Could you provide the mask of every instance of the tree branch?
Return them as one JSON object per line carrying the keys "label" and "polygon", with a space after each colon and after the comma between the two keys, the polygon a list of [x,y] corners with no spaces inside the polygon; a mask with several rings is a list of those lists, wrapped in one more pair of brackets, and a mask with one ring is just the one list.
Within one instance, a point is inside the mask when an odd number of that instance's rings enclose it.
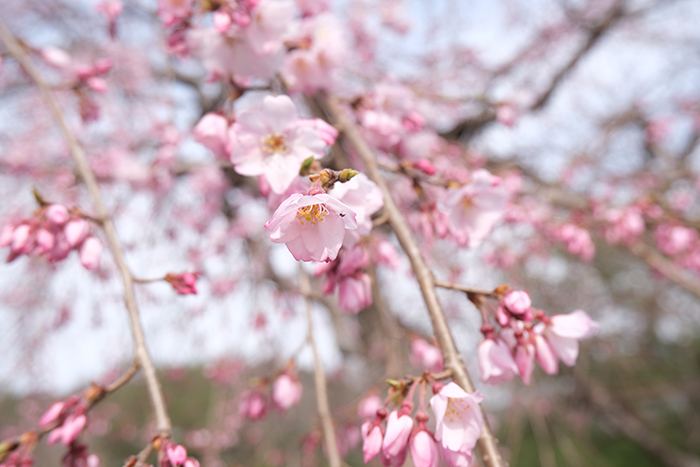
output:
{"label": "tree branch", "polygon": [[[384,197],[384,208],[389,218],[389,222],[409,260],[419,285],[429,314],[436,339],[445,359],[446,367],[452,371],[456,382],[468,391],[473,392],[474,387],[456,347],[444,313],[437,297],[433,275],[424,260],[407,222],[392,198],[390,189],[382,176],[374,154],[355,125],[338,102],[331,97],[321,96],[321,101],[334,122],[342,132],[348,144],[353,148],[363,161],[368,175],[379,187]],[[481,437],[478,443],[478,449],[484,464],[488,467],[501,467],[505,466],[497,447],[497,440],[493,435],[484,412],[484,424]]]}
{"label": "tree branch", "polygon": [[68,125],[58,104],[49,87],[32,64],[24,48],[7,27],[0,21],[0,38],[5,44],[9,52],[19,63],[22,68],[38,88],[54,119],[59,126],[81,178],[85,184],[98,218],[103,219],[101,223],[108,247],[121,277],[123,286],[123,296],[130,322],[135,354],[140,366],[143,370],[155,416],[158,430],[162,436],[170,436],[171,423],[167,412],[161,387],[157,377],[155,368],[148,350],[146,344],[133,284],[133,276],[126,263],[123,249],[117,235],[115,227],[104,202],[95,176],[89,165],[84,151]]}

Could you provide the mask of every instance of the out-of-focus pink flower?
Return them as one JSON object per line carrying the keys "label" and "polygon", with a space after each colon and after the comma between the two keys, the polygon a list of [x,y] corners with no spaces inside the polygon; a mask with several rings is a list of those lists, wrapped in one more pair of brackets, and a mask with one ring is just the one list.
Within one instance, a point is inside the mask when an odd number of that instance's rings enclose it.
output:
{"label": "out-of-focus pink flower", "polygon": [[363,442],[363,454],[364,462],[367,463],[378,454],[379,454],[382,449],[383,435],[381,425],[368,421],[363,423],[361,431]]}
{"label": "out-of-focus pink flower", "polygon": [[545,373],[550,374],[554,374],[558,372],[558,360],[548,340],[542,335],[538,333],[534,333],[534,339],[535,353],[537,361]]}
{"label": "out-of-focus pink flower", "polygon": [[355,274],[341,278],[338,282],[338,294],[339,305],[343,311],[355,314],[371,305],[372,301],[371,279],[369,275],[363,272],[359,272]]}
{"label": "out-of-focus pink flower", "polygon": [[276,405],[282,409],[286,410],[298,403],[301,398],[302,392],[303,390],[302,385],[297,378],[293,377],[287,373],[282,373],[275,381],[273,385],[272,398]]}
{"label": "out-of-focus pink flower", "polygon": [[195,140],[209,149],[218,157],[225,158],[229,155],[229,133],[228,135],[229,125],[228,120],[222,115],[215,113],[206,113],[200,120],[193,129],[193,136]]}
{"label": "out-of-focus pink flower", "polygon": [[459,386],[453,382],[446,385],[435,395],[429,401],[436,418],[436,427],[435,436],[444,449],[458,453],[470,454],[481,434],[483,422],[479,405],[483,397],[477,393],[467,393]]}
{"label": "out-of-focus pink flower", "polygon": [[530,384],[532,372],[534,368],[535,349],[533,345],[528,343],[522,342],[517,345],[515,349],[515,360],[519,374],[522,380],[526,385]]}
{"label": "out-of-focus pink flower", "polygon": [[70,445],[81,434],[87,423],[87,417],[83,414],[70,414],[65,419],[62,424],[50,432],[47,439],[50,444],[60,442],[66,445]]}
{"label": "out-of-focus pink flower", "polygon": [[389,414],[387,421],[387,426],[382,445],[382,450],[385,457],[392,458],[401,457],[408,445],[408,440],[413,428],[413,420],[411,416],[406,414],[400,414],[395,410]]}
{"label": "out-of-focus pink flower", "polygon": [[414,162],[413,167],[421,171],[427,175],[431,176],[435,174],[437,170],[430,160],[426,159],[421,159]]}
{"label": "out-of-focus pink flower", "polygon": [[556,356],[565,364],[569,366],[574,365],[578,355],[579,345],[578,341],[591,336],[598,330],[598,324],[590,318],[586,312],[577,310],[571,313],[552,316],[549,323],[544,330],[544,334]]}
{"label": "out-of-focus pink flower", "polygon": [[95,237],[91,236],[84,240],[80,249],[80,260],[82,265],[89,270],[93,270],[98,267],[100,258],[102,251],[102,243]]}
{"label": "out-of-focus pink flower", "polygon": [[604,218],[608,225],[605,227],[605,237],[608,242],[613,243],[623,243],[628,244],[633,242],[638,239],[643,232],[645,227],[644,219],[640,210],[634,207],[622,209],[610,209],[605,213]]}
{"label": "out-of-focus pink flower", "polygon": [[498,338],[487,338],[479,344],[478,355],[481,377],[484,382],[491,383],[499,383],[511,380],[518,372],[518,369],[512,355],[512,353],[506,342]]}
{"label": "out-of-focus pink flower", "polygon": [[88,236],[89,232],[89,226],[88,222],[83,219],[75,219],[67,223],[64,228],[64,233],[67,240],[70,246],[74,247],[79,244]]}
{"label": "out-of-focus pink flower", "polygon": [[520,290],[515,290],[507,292],[503,299],[503,305],[513,314],[521,315],[527,312],[531,306],[531,300],[527,292]]}
{"label": "out-of-focus pink flower", "polygon": [[367,396],[360,401],[358,405],[358,415],[362,418],[368,419],[369,418],[373,418],[376,414],[377,410],[383,407],[382,401],[380,397],[374,394]]}
{"label": "out-of-focus pink flower", "polygon": [[450,234],[460,243],[473,248],[479,245],[486,237],[497,223],[503,218],[508,200],[508,192],[501,182],[500,178],[494,176],[485,170],[477,170],[472,174],[470,182],[456,190],[450,190],[439,204],[440,210],[447,215],[448,226]]}
{"label": "out-of-focus pink flower", "polygon": [[425,371],[435,372],[443,370],[443,358],[440,349],[421,338],[414,338],[411,342],[411,362],[417,367]]}
{"label": "out-of-focus pink flower", "polygon": [[175,465],[183,464],[187,458],[187,452],[185,447],[179,444],[169,442],[165,450],[166,452],[166,456],[169,462]]}
{"label": "out-of-focus pink flower", "polygon": [[452,451],[447,449],[440,445],[440,454],[445,464],[449,467],[472,467],[472,451],[465,452],[459,451]]}
{"label": "out-of-focus pink flower", "polygon": [[673,256],[680,254],[688,250],[698,239],[698,235],[696,231],[688,227],[680,225],[662,224],[656,228],[654,233],[657,246],[663,253]]}
{"label": "out-of-focus pink flower", "polygon": [[57,226],[63,225],[70,219],[70,215],[67,208],[65,206],[58,204],[50,204],[46,209],[46,216],[49,221]]}
{"label": "out-of-focus pink flower", "polygon": [[267,404],[265,396],[256,390],[251,390],[242,397],[239,407],[240,414],[251,420],[260,420],[265,416],[267,408]]}
{"label": "out-of-focus pink flower", "polygon": [[301,25],[299,32],[291,41],[295,46],[286,56],[283,68],[283,74],[287,83],[292,90],[310,93],[320,90],[327,90],[331,88],[334,82],[336,68],[341,64],[345,57],[348,45],[343,30],[343,26],[333,14],[323,13],[316,16],[305,18]]}
{"label": "out-of-focus pink flower", "polygon": [[197,272],[186,272],[177,274],[171,273],[166,274],[165,279],[179,295],[193,295],[197,294],[197,288],[196,283],[201,274]]}
{"label": "out-of-focus pink flower", "polygon": [[335,259],[346,235],[346,231],[356,229],[357,225],[354,212],[346,205],[328,194],[321,193],[312,195],[293,194],[282,203],[264,226],[270,233],[270,239],[277,243],[285,243],[290,251],[297,260],[322,262]]}
{"label": "out-of-focus pink flower", "polygon": [[439,463],[439,454],[436,442],[431,434],[425,430],[420,430],[412,437],[410,447],[411,458],[415,467],[438,467]]}
{"label": "out-of-focus pink flower", "polygon": [[264,175],[274,192],[281,193],[285,191],[297,176],[303,161],[309,157],[321,158],[328,147],[326,143],[327,136],[324,131],[320,132],[312,126],[300,123],[295,105],[287,95],[265,96],[260,106],[255,106],[241,113],[231,128],[229,136],[231,143],[231,160],[236,171],[241,174],[251,176]]}
{"label": "out-of-focus pink flower", "polygon": [[588,231],[574,224],[567,223],[555,230],[554,237],[565,245],[568,252],[579,257],[584,261],[590,261],[593,257],[595,253],[595,246]]}
{"label": "out-of-focus pink flower", "polygon": [[513,127],[517,122],[519,116],[518,111],[515,105],[511,103],[502,103],[496,106],[496,118],[498,122],[508,127]]}
{"label": "out-of-focus pink flower", "polygon": [[368,235],[372,228],[372,221],[371,216],[383,207],[383,197],[381,192],[375,183],[370,180],[365,174],[359,173],[348,181],[344,183],[336,183],[328,194],[338,199],[351,208],[356,215],[356,219],[358,226],[356,234],[352,236],[353,242],[357,240],[358,236]]}
{"label": "out-of-focus pink flower", "polygon": [[158,0],[158,15],[163,23],[167,26],[171,26],[178,22],[183,20],[189,16],[192,12],[193,0]]}

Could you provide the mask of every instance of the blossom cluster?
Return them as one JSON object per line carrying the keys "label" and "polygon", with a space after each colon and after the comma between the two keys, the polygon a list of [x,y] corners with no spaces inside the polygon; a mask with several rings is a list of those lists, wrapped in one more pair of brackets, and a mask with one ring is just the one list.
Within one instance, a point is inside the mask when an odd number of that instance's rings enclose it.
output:
{"label": "blossom cluster", "polygon": [[[380,456],[384,464],[398,467],[404,464],[409,452],[414,466],[419,467],[436,467],[441,464],[453,467],[470,465],[474,448],[481,434],[483,421],[479,405],[483,398],[477,393],[469,393],[453,382],[445,385],[435,381],[432,385],[434,394],[429,402],[435,421],[434,432],[428,426],[429,417],[424,409],[425,402],[424,397],[426,378],[422,377],[413,380],[405,398],[398,409],[388,412],[375,395],[361,402],[361,414],[367,417],[361,428],[363,443],[364,463],[368,462],[376,456]],[[413,416],[413,399],[416,389],[419,385],[421,392],[419,404],[420,408]]]}
{"label": "blossom cluster", "polygon": [[93,270],[97,268],[102,250],[102,245],[98,238],[92,235],[89,221],[76,209],[71,209],[59,204],[49,204],[36,210],[32,217],[9,223],[0,231],[0,247],[9,247],[10,251],[6,261],[10,262],[22,255],[43,257],[52,262],[57,262],[64,259],[73,251],[77,251],[82,265],[87,269]]}
{"label": "blossom cluster", "polygon": [[266,393],[269,383],[265,380],[260,381],[255,388],[249,390],[243,395],[239,404],[239,413],[247,419],[255,421],[260,420],[266,416],[270,400],[278,410],[286,411],[300,402],[303,390],[303,387],[297,376],[295,371],[291,367],[286,369],[275,378],[271,385],[270,395]]}
{"label": "blossom cluster", "polygon": [[[560,361],[566,365],[573,366],[578,356],[579,340],[589,337],[597,331],[598,325],[584,311],[578,310],[568,314],[549,316],[542,311],[532,307],[531,300],[527,292],[520,290],[509,290],[505,291],[497,289],[498,301],[493,317],[482,325],[483,340],[479,345],[478,354],[482,380],[489,383],[500,383],[511,379],[518,374],[525,384],[530,384],[535,360],[547,374],[553,374],[558,372]],[[479,307],[486,308],[485,304],[479,302]]]}

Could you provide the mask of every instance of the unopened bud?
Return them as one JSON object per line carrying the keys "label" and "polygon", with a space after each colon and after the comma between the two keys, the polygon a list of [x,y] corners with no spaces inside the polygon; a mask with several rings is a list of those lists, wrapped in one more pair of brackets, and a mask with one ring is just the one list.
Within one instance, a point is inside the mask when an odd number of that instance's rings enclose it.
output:
{"label": "unopened bud", "polygon": [[338,179],[341,183],[345,183],[351,179],[359,173],[358,171],[353,169],[348,168],[340,171],[338,175]]}
{"label": "unopened bud", "polygon": [[300,176],[304,176],[309,175],[310,170],[315,160],[314,156],[310,156],[304,160],[301,165],[299,170],[299,174]]}

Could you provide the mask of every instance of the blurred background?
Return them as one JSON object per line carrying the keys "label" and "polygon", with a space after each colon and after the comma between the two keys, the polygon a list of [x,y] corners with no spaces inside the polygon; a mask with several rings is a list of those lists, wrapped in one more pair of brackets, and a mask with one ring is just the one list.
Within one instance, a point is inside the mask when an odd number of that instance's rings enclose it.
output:
{"label": "blurred background", "polygon": [[[691,251],[670,256],[657,248],[651,222],[641,243],[630,246],[609,240],[598,207],[626,206],[646,200],[667,208],[677,223],[696,231],[700,217],[698,169],[700,124],[700,5],[697,0],[435,0],[361,0],[331,2],[331,10],[341,21],[351,54],[340,94],[369,93],[381,86],[403,86],[434,133],[412,142],[418,149],[459,147],[471,162],[503,174],[519,170],[522,188],[511,218],[479,249],[468,251],[442,239],[422,238],[437,274],[485,290],[506,282],[529,292],[536,306],[552,314],[584,309],[600,323],[601,333],[583,344],[577,365],[551,377],[539,372],[528,387],[517,381],[496,387],[478,383],[506,458],[512,466],[700,466],[700,260]],[[89,0],[4,0],[0,6],[0,20],[40,53],[60,47],[77,63],[112,60],[106,92],[87,97],[65,90],[63,73],[47,66],[45,71],[80,134],[113,212],[133,271],[147,279],[168,271],[201,270],[197,296],[177,297],[165,282],[139,287],[145,333],[162,378],[177,437],[206,466],[324,466],[308,349],[298,350],[306,337],[303,302],[293,293],[300,270],[284,246],[270,243],[262,227],[269,213],[255,183],[220,168],[208,150],[193,139],[192,128],[207,111],[233,108],[226,85],[208,81],[200,56],[177,57],[167,52],[167,35],[158,18],[156,1],[126,0],[114,27],[100,2]],[[105,256],[97,275],[84,270],[73,256],[58,264],[23,257],[0,268],[0,440],[31,428],[51,402],[117,375],[131,361],[131,340],[116,273]],[[339,310],[334,296],[316,299],[313,312],[339,438],[349,465],[362,465],[357,402],[368,393],[384,394],[384,378],[420,372],[408,359],[411,339],[431,335],[429,322],[409,266],[389,231],[379,230],[401,257],[396,268],[376,267],[374,305],[354,317]],[[0,48],[0,219],[12,219],[34,210],[33,186],[47,198],[89,207],[81,185],[77,184],[60,136],[39,97],[13,61]],[[154,429],[143,380],[139,378],[94,409],[85,440],[106,466],[117,465],[141,448]],[[271,374],[295,360],[305,389],[300,406],[253,423],[241,418],[238,408],[241,395],[258,379]],[[478,312],[462,295],[444,290],[440,293],[466,364],[477,380],[476,348],[480,338]],[[569,221],[589,229],[596,254],[585,259],[551,231]],[[59,465],[60,448],[39,445],[36,465]],[[88,125],[79,115],[89,104],[98,107],[99,117]]]}

